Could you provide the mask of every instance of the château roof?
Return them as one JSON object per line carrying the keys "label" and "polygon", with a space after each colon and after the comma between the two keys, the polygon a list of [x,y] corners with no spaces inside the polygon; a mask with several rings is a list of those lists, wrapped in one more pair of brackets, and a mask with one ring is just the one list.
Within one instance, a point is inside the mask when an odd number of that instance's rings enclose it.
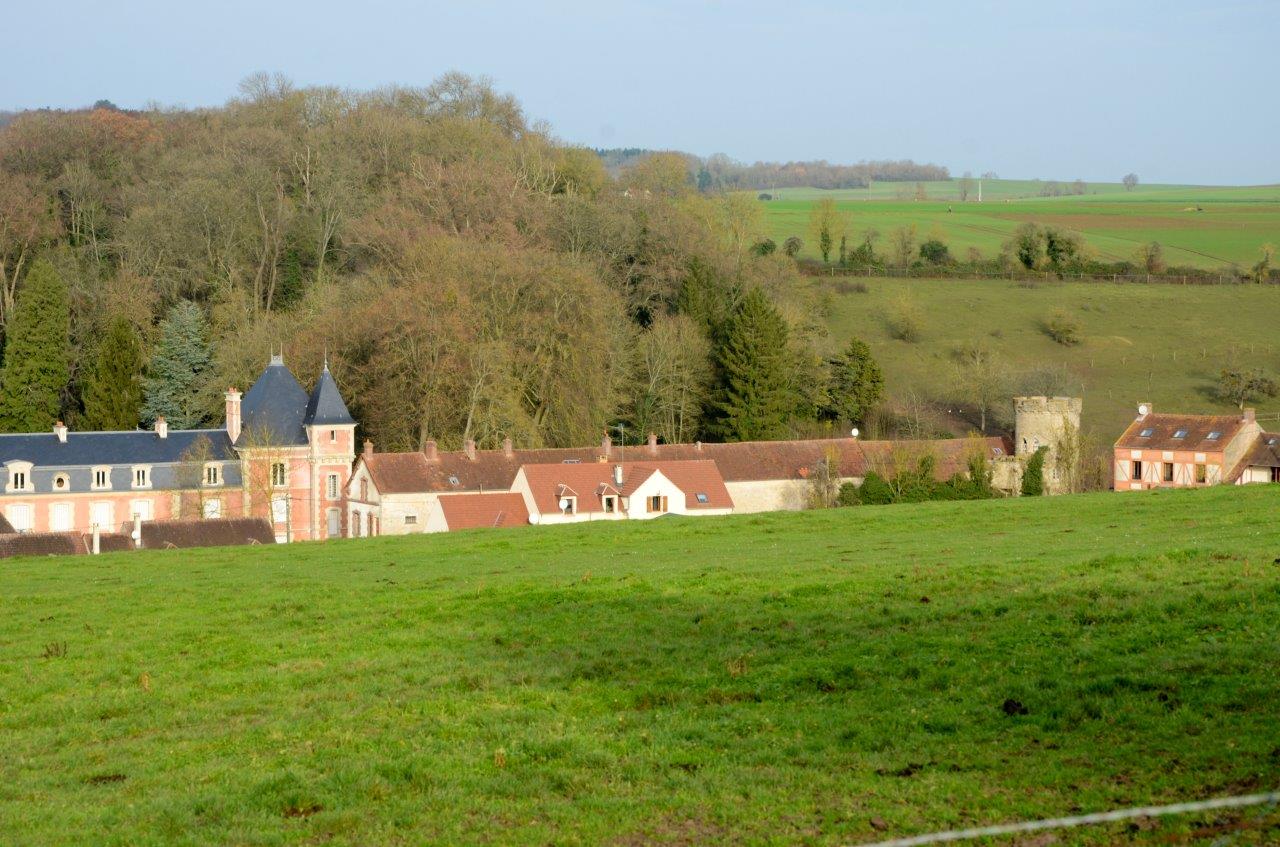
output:
{"label": "ch\u00e2teau roof", "polygon": [[27,461],[38,467],[85,467],[101,465],[163,464],[182,462],[187,453],[201,437],[206,438],[211,446],[209,460],[228,460],[236,458],[225,429],[200,430],[170,430],[164,439],[152,430],[68,432],[64,443],[54,432],[7,434],[0,435],[0,465],[12,461]]}
{"label": "ch\u00e2teau roof", "polygon": [[326,364],[309,398],[304,419],[304,425],[321,425],[325,426],[346,425],[354,425],[355,423]]}
{"label": "ch\u00e2teau roof", "polygon": [[303,427],[310,401],[306,392],[288,368],[284,365],[282,356],[273,355],[268,366],[243,398],[241,407],[242,415],[242,429],[236,446],[266,446],[281,447],[307,444],[308,440]]}

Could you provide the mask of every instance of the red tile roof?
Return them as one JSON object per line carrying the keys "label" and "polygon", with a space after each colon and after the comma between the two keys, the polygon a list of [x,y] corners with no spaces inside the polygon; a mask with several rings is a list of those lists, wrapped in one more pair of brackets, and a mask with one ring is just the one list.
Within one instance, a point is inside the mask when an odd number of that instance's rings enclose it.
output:
{"label": "red tile roof", "polygon": [[468,493],[440,497],[438,501],[450,531],[474,528],[523,526],[529,524],[529,515],[522,495],[514,493]]}
{"label": "red tile roof", "polygon": [[205,519],[146,521],[142,523],[142,545],[148,549],[163,549],[217,546],[235,546],[253,544],[275,544],[275,535],[270,523],[261,518],[211,518]]}
{"label": "red tile roof", "polygon": [[[709,460],[633,462],[622,462],[623,484],[617,485],[614,478],[615,464],[602,462],[575,464],[527,464],[523,469],[539,512],[560,512],[559,499],[566,494],[577,496],[577,513],[603,513],[602,495],[615,492],[628,497],[655,473],[660,473],[686,495],[686,506],[689,510],[710,509],[732,509],[733,503],[715,462]],[[706,495],[707,503],[698,502],[697,494]]]}
{"label": "red tile roof", "polygon": [[[1126,449],[1177,450],[1203,452],[1223,452],[1246,421],[1240,415],[1190,415],[1150,413],[1133,421],[1115,443],[1115,448]],[[1217,433],[1216,438],[1209,438],[1211,433]]]}

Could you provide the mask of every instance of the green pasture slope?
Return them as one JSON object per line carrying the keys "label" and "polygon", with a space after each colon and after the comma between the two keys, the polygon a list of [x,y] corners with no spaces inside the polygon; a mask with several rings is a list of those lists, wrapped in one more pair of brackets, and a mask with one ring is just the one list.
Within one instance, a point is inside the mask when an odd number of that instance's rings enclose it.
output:
{"label": "green pasture slope", "polygon": [[[955,503],[377,539],[279,547],[0,562],[0,844],[848,844],[945,828],[1269,790],[1280,784],[1280,486]],[[1057,844],[1162,843],[1191,829],[1253,819],[1255,813],[1228,813],[1065,833]],[[1276,827],[1232,843],[1280,836]]]}
{"label": "green pasture slope", "polygon": [[[1138,401],[1152,401],[1158,409],[1196,413],[1229,412],[1235,408],[1216,399],[1213,391],[1223,368],[1233,364],[1280,376],[1280,340],[1275,329],[1280,312],[1280,286],[1198,286],[1057,282],[1028,287],[1006,280],[865,279],[866,293],[851,292],[841,280],[817,277],[808,283],[827,297],[832,347],[843,346],[851,335],[865,340],[884,370],[890,395],[913,389],[935,399],[964,405],[964,392],[956,388],[955,352],[970,344],[987,346],[1017,371],[1050,363],[1064,366],[1080,384],[1076,391],[1084,399],[1083,424],[1106,443],[1111,443],[1134,416]],[[920,314],[921,340],[911,344],[891,338],[885,318],[905,301]],[[1056,343],[1043,330],[1043,324],[1059,309],[1075,319],[1081,327],[1082,343],[1069,347]],[[1254,403],[1268,428],[1279,429],[1280,398]]]}
{"label": "green pasture slope", "polygon": [[[1133,260],[1138,247],[1153,240],[1162,243],[1168,263],[1216,269],[1235,263],[1246,268],[1258,260],[1263,243],[1280,247],[1280,185],[1252,187],[1141,186],[1131,193],[1118,184],[1089,184],[1089,194],[1054,198],[1035,197],[1041,183],[1011,180],[984,181],[983,202],[959,202],[955,181],[925,183],[929,201],[894,199],[899,191],[913,189],[913,183],[874,183],[871,188],[828,191],[808,188],[781,189],[776,199],[763,204],[766,231],[778,243],[795,234],[807,242],[801,256],[819,257],[806,228],[812,204],[820,197],[833,197],[849,218],[849,239],[855,243],[867,228],[877,229],[884,236],[901,225],[915,224],[920,238],[941,237],[961,260],[972,246],[988,258],[996,255],[1018,225],[1027,221],[1058,225],[1080,232],[1101,258],[1108,260]],[[879,249],[888,248],[883,237]]]}

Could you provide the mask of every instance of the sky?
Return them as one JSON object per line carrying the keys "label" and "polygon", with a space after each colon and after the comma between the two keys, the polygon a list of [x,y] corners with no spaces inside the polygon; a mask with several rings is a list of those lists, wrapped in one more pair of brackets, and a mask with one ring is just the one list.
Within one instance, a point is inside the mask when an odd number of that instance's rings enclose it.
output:
{"label": "sky", "polygon": [[405,0],[225,0],[197,3],[186,0],[64,0],[58,3],[21,2],[5,11],[6,44],[0,54],[0,109],[83,106],[105,98],[125,108],[220,105],[236,95],[238,82],[255,71],[280,72],[298,84],[367,89],[389,84],[423,86],[448,69],[488,76],[565,141],[596,147],[638,147],[726,154],[739,161],[910,159],[1011,178],[1116,181],[1132,170],[1148,183],[1247,184],[1280,183],[1280,112],[1276,99],[1280,54],[1273,40],[1280,17],[1280,0],[1125,2],[936,2],[893,0],[878,2],[663,0],[659,2],[409,2]]}

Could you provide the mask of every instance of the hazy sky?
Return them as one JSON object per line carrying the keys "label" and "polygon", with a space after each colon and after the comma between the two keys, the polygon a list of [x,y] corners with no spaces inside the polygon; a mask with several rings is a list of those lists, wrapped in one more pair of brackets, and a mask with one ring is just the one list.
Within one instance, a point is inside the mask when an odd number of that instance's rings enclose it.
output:
{"label": "hazy sky", "polygon": [[287,0],[145,0],[28,2],[8,7],[0,63],[0,108],[84,105],[105,97],[124,107],[220,104],[236,93],[237,81],[256,70],[280,71],[298,83],[368,88],[388,83],[424,85],[446,69],[489,75],[566,140],[593,146],[632,146],[726,153],[739,160],[906,158],[1020,178],[1116,180],[1132,169],[1146,182],[1280,183],[1280,52],[1274,41],[1280,16],[1278,0],[1207,2],[878,2],[599,2],[426,2]]}

